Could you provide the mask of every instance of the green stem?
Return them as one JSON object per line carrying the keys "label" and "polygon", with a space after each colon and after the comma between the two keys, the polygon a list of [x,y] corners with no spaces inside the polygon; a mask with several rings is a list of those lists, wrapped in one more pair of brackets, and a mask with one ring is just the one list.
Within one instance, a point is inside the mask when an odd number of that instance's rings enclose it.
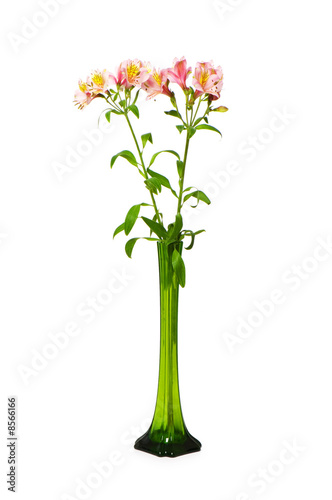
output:
{"label": "green stem", "polygon": [[192,126],[196,118],[201,102],[201,97],[199,97],[199,99],[197,107],[195,114],[191,123]]}
{"label": "green stem", "polygon": [[[134,131],[130,121],[126,110],[125,109],[124,114],[125,117],[132,134],[139,155],[145,178],[146,179],[148,179],[148,174],[144,163],[143,156],[141,151]],[[158,211],[154,195],[151,191],[149,191],[151,196],[152,202],[154,207],[158,222],[162,225],[162,221],[161,220],[159,211]]]}
{"label": "green stem", "polygon": [[185,171],[188,154],[190,137],[189,136],[189,130],[187,130],[186,142],[184,155],[183,164],[183,171],[182,176],[180,179],[180,189],[178,201],[177,214],[180,214],[182,206],[182,198],[183,194],[184,182]]}
{"label": "green stem", "polygon": [[174,100],[175,107],[180,116],[180,118],[183,124],[186,125],[186,123],[182,118],[178,108],[176,100]]}

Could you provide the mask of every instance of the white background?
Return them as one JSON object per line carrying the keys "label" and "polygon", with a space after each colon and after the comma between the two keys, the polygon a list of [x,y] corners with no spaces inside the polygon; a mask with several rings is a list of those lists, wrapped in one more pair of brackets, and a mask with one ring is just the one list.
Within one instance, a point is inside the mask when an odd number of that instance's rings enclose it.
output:
{"label": "white background", "polygon": [[[16,0],[3,6],[2,25],[1,181],[0,194],[1,412],[1,497],[7,498],[6,403],[10,394],[18,397],[18,499],[46,500],[84,498],[74,491],[79,483],[93,479],[94,466],[118,451],[123,459],[85,498],[201,499],[222,500],[325,498],[331,497],[331,301],[332,255],[324,251],[316,254],[319,239],[331,239],[331,126],[330,11],[328,2],[243,0],[208,1],[120,2],[73,0],[64,2],[52,18],[42,17],[39,2]],[[139,242],[130,261],[125,255],[123,234],[112,240],[113,229],[122,222],[129,207],[149,198],[134,168],[122,159],[110,170],[109,159],[120,150],[133,148],[129,132],[120,117],[113,119],[113,127],[80,163],[60,180],[55,171],[56,162],[65,164],[68,148],[76,148],[95,127],[103,105],[98,100],[82,113],[72,103],[77,81],[96,68],[113,70],[121,60],[137,57],[161,67],[171,66],[173,58],[185,56],[193,67],[196,61],[212,59],[224,68],[224,88],[220,102],[231,111],[211,117],[211,123],[221,129],[224,138],[202,131],[194,137],[189,157],[188,183],[206,191],[214,202],[186,219],[187,228],[208,230],[198,237],[193,251],[185,254],[188,278],[180,299],[180,382],[183,412],[189,431],[203,443],[202,452],[171,460],[133,451],[131,442],[145,431],[153,415],[157,386],[159,337],[157,256],[153,243]],[[169,148],[183,151],[183,138],[175,129],[176,120],[163,114],[171,106],[163,95],[156,102],[140,99],[141,120],[132,119],[139,133],[154,132],[154,144],[147,153]],[[71,321],[79,325],[80,333],[25,384],[18,367],[30,367],[36,350],[41,353],[50,342],[49,334],[61,332]],[[106,288],[115,271],[132,278],[88,324],[77,308]],[[262,323],[231,349],[225,333],[237,335],[238,324],[250,317]],[[283,299],[266,319],[251,313],[277,289]],[[27,19],[46,24],[14,48],[13,34],[21,36]],[[295,441],[302,450],[285,466],[279,460],[287,443]],[[167,174],[176,168],[172,157],[164,156],[158,164],[159,171]],[[247,481],[262,468],[267,470],[268,478],[255,487]],[[231,161],[238,171],[221,186],[212,177],[224,178]],[[248,153],[248,140],[259,145]],[[282,122],[275,113],[292,116]],[[294,272],[306,272],[295,281]]]}

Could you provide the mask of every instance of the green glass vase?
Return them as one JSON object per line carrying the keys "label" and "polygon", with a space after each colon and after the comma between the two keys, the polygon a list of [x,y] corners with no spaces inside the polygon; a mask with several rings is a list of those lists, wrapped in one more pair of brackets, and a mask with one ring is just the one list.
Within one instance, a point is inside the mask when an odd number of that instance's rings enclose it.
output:
{"label": "green glass vase", "polygon": [[153,454],[160,457],[174,457],[199,451],[202,444],[188,432],[183,418],[180,399],[178,372],[178,307],[179,285],[174,273],[172,265],[172,254],[175,247],[181,255],[183,243],[179,242],[167,245],[163,242],[157,242],[159,267],[160,303],[160,346],[159,379],[156,405],[153,420],[147,432],[136,441],[134,447],[138,450]]}

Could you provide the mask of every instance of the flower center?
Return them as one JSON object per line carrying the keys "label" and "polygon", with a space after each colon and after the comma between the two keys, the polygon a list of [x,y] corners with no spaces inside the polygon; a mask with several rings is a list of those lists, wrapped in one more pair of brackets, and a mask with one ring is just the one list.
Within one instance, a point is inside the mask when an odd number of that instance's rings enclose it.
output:
{"label": "flower center", "polygon": [[156,71],[153,75],[154,80],[155,80],[158,85],[161,85],[161,77]]}
{"label": "flower center", "polygon": [[136,78],[139,74],[139,67],[134,64],[129,64],[127,68],[127,72],[129,81],[131,81]]}
{"label": "flower center", "polygon": [[101,73],[95,73],[92,77],[92,81],[94,82],[96,86],[102,86],[103,84],[103,79]]}
{"label": "flower center", "polygon": [[79,85],[79,89],[84,93],[86,92],[87,88],[87,84],[83,82],[82,81]]}
{"label": "flower center", "polygon": [[200,81],[201,85],[204,86],[207,81],[209,77],[209,72],[205,70],[203,70],[201,74]]}

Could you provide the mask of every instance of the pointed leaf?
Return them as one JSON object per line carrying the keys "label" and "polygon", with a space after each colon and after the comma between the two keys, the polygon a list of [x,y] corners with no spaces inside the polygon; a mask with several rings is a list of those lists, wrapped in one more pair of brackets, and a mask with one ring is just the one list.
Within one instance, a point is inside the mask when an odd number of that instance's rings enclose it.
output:
{"label": "pointed leaf", "polygon": [[175,110],[170,110],[172,111],[167,111],[163,112],[167,115],[168,115],[182,119],[181,118],[181,116],[179,112]]}
{"label": "pointed leaf", "polygon": [[174,250],[172,256],[172,266],[177,277],[179,282],[180,286],[183,287],[185,286],[186,278],[186,274],[185,265],[183,260],[179,252],[175,249]]}
{"label": "pointed leaf", "polygon": [[134,206],[130,208],[125,219],[125,234],[127,235],[130,233],[136,222],[139,214],[141,205],[134,205]]}
{"label": "pointed leaf", "polygon": [[110,123],[111,113],[112,111],[110,110],[106,112],[105,115],[106,120]]}
{"label": "pointed leaf", "polygon": [[180,176],[181,180],[184,174],[184,163],[182,161],[178,160],[177,163],[177,167],[179,178]]}
{"label": "pointed leaf", "polygon": [[151,177],[157,178],[160,181],[161,185],[171,190],[173,194],[177,197],[178,197],[176,193],[172,188],[168,179],[164,176],[158,173],[153,171],[149,168],[148,167],[147,171]]}
{"label": "pointed leaf", "polygon": [[195,128],[196,126],[197,125],[202,121],[203,117],[199,117],[201,118],[196,119],[193,125]]}
{"label": "pointed leaf", "polygon": [[191,231],[187,231],[186,234],[186,236],[190,236],[191,238],[191,242],[188,247],[185,247],[186,250],[191,250],[193,248],[195,240],[195,233],[194,233]]}
{"label": "pointed leaf", "polygon": [[139,118],[139,111],[138,107],[134,104],[130,104],[132,105],[128,106],[128,109],[133,112],[134,115],[138,118]]}
{"label": "pointed leaf", "polygon": [[128,257],[131,258],[133,249],[135,245],[139,238],[133,238],[128,241],[125,246],[125,251]]}
{"label": "pointed leaf", "polygon": [[115,230],[113,234],[113,238],[118,234],[123,231],[124,231],[125,227],[125,223],[122,223],[122,224],[118,226]]}
{"label": "pointed leaf", "polygon": [[168,234],[169,239],[177,239],[178,235],[180,232],[183,226],[183,220],[181,214],[176,214],[176,218],[174,223],[172,224],[170,224]]}
{"label": "pointed leaf", "polygon": [[190,197],[193,197],[197,199],[199,201],[197,202],[202,201],[209,205],[211,202],[207,195],[201,191],[198,190],[191,193],[190,193],[184,197],[183,202],[187,201]]}
{"label": "pointed leaf", "polygon": [[135,166],[137,166],[137,161],[133,153],[127,150],[125,150],[112,157],[111,162],[111,168],[112,168],[115,162],[118,157],[122,157],[124,158],[130,163]]}
{"label": "pointed leaf", "polygon": [[144,217],[142,217],[142,219],[155,234],[161,238],[167,238],[167,232],[165,228],[159,223]]}
{"label": "pointed leaf", "polygon": [[185,128],[185,126],[183,125],[177,125],[176,127],[180,133],[181,134]]}
{"label": "pointed leaf", "polygon": [[191,138],[196,132],[196,128],[191,126],[189,126],[188,129],[188,137]]}
{"label": "pointed leaf", "polygon": [[158,155],[162,153],[169,153],[175,155],[179,160],[180,158],[180,157],[178,153],[172,150],[163,150],[158,152],[153,155],[150,162],[149,167],[153,164]]}
{"label": "pointed leaf", "polygon": [[134,238],[128,241],[125,246],[125,250],[128,257],[131,258],[133,249],[135,245],[138,240],[142,239],[155,242],[155,241],[159,241],[161,240],[157,238],[145,237],[136,237],[138,238]]}
{"label": "pointed leaf", "polygon": [[218,133],[222,138],[222,135],[220,131],[216,128],[210,125],[202,124],[203,125],[199,125],[195,128],[198,130],[204,129],[214,131]]}
{"label": "pointed leaf", "polygon": [[138,89],[138,90],[135,96],[134,100],[132,104],[134,105],[136,103],[141,89]]}
{"label": "pointed leaf", "polygon": [[162,186],[160,180],[156,177],[152,177],[148,179],[147,179],[144,181],[148,189],[154,193],[154,194],[158,194],[158,192],[161,192]]}
{"label": "pointed leaf", "polygon": [[141,137],[143,146],[143,150],[145,148],[146,144],[149,141],[152,145],[153,143],[152,134],[150,133],[146,133],[148,134],[143,134]]}

